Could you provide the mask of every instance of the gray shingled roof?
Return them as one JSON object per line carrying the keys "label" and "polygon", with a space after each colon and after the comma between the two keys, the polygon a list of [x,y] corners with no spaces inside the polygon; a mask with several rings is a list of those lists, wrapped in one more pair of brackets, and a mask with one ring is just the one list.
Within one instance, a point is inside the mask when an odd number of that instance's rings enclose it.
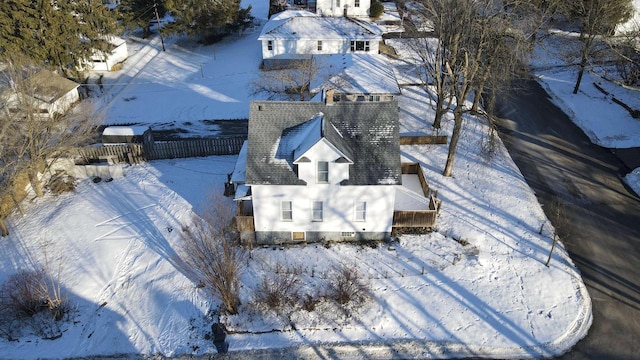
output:
{"label": "gray shingled roof", "polygon": [[246,183],[252,185],[262,184],[283,185],[305,185],[297,177],[293,160],[293,154],[283,154],[283,150],[289,147],[281,144],[283,136],[291,132],[294,128],[312,120],[320,113],[324,115],[323,120],[334,125],[337,131],[325,131],[325,138],[332,143],[354,162],[350,167],[350,179],[343,185],[356,185],[401,184],[401,175],[399,137],[399,112],[397,102],[342,102],[329,105],[319,102],[292,102],[252,101],[250,107],[247,165],[246,170]]}

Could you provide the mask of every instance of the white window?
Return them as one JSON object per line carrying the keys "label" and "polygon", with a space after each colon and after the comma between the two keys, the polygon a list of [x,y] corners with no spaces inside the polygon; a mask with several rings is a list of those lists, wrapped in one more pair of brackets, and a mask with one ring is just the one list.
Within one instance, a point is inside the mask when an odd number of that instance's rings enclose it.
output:
{"label": "white window", "polygon": [[354,7],[360,7],[360,0],[355,0],[354,3]]}
{"label": "white window", "polygon": [[340,0],[336,0],[336,7],[339,8],[340,8],[341,4],[340,5]]}
{"label": "white window", "polygon": [[323,49],[323,44],[322,40],[318,40],[320,41],[317,41],[317,49],[318,51],[322,51]]}
{"label": "white window", "polygon": [[281,204],[281,217],[282,221],[292,221],[292,202],[290,201],[282,201]]}
{"label": "white window", "polygon": [[329,181],[329,166],[328,162],[324,161],[319,161],[317,164],[317,182],[320,183],[328,183]]}
{"label": "white window", "polygon": [[312,206],[312,221],[323,221],[323,202],[321,201],[313,201]]}
{"label": "white window", "polygon": [[271,51],[273,50],[273,42],[272,40],[268,40],[267,43],[268,50]]}
{"label": "white window", "polygon": [[312,221],[323,221],[323,202],[321,201],[314,201],[312,205]]}
{"label": "white window", "polygon": [[366,202],[364,201],[357,201],[355,205],[355,221],[366,221]]}

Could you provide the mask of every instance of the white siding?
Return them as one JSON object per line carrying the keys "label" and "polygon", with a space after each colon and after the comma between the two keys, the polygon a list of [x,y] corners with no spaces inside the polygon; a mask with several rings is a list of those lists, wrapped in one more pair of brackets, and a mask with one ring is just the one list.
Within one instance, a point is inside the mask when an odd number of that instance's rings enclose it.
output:
{"label": "white siding", "polygon": [[128,49],[126,43],[123,41],[108,54],[98,51],[93,54],[91,58],[94,61],[90,65],[93,70],[100,71],[111,71],[115,65],[124,61],[128,58]]}
{"label": "white siding", "polygon": [[58,99],[49,106],[49,114],[59,113],[64,114],[72,105],[80,100],[79,95],[77,88],[75,88]]}
{"label": "white siding", "polygon": [[[349,178],[349,164],[335,162],[341,155],[333,145],[323,138],[302,155],[312,161],[298,164],[299,178],[307,182],[307,186],[294,186],[252,185],[255,231],[288,232],[304,232],[308,231],[319,232],[390,232],[393,220],[395,189],[395,185],[341,186],[340,182]],[[329,165],[329,183],[317,183],[317,161],[327,161]],[[282,221],[281,208],[281,201],[292,201],[293,215],[292,221]],[[323,201],[323,221],[312,221],[313,201]],[[356,221],[355,205],[357,201],[366,201],[366,221]]]}
{"label": "white siding", "polygon": [[329,184],[337,185],[342,181],[349,178],[349,163],[337,163],[335,162],[341,155],[336,149],[325,140],[322,140],[305,152],[304,156],[310,159],[312,159],[311,162],[303,162],[298,164],[298,177],[309,184],[317,184],[317,165],[318,161],[324,161],[328,162],[329,168]]}
{"label": "white siding", "polygon": [[[339,186],[328,184],[317,184],[313,183],[306,186],[286,186],[256,185],[252,186],[252,197],[254,209],[255,231],[282,231],[286,232],[301,231],[322,231],[333,232],[338,231],[351,232],[355,231],[372,232],[390,232],[392,227],[395,192],[395,186]],[[355,201],[366,201],[366,222],[355,222]],[[281,201],[292,201],[293,215],[292,221],[281,221]],[[323,201],[323,221],[312,221],[312,207],[313,201]]]}
{"label": "white siding", "polygon": [[[262,40],[262,53],[263,59],[296,59],[305,58],[305,55],[328,54],[333,54],[350,53],[351,39],[305,39],[291,40],[286,39],[272,40],[273,44],[273,50],[268,50],[268,39]],[[369,52],[364,52],[360,51],[359,53],[364,53],[379,54],[379,40],[375,39],[369,40]],[[317,50],[317,44],[318,40],[323,40],[322,52]]]}
{"label": "white siding", "polygon": [[316,9],[316,13],[323,16],[344,16],[344,9],[347,8],[347,15],[351,17],[368,17],[370,8],[371,0],[359,0],[359,7],[355,7],[356,0],[317,0]]}

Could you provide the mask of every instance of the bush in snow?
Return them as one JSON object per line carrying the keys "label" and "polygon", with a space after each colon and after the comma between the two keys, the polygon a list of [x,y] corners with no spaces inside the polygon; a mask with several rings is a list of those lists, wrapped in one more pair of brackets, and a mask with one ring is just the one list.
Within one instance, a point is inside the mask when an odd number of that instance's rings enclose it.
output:
{"label": "bush in snow", "polygon": [[40,335],[47,338],[58,337],[59,330],[51,330],[58,327],[52,322],[61,320],[69,310],[68,303],[62,295],[60,282],[42,268],[34,270],[23,270],[10,276],[0,287],[0,333],[8,339],[13,339],[22,326],[29,325]]}
{"label": "bush in snow", "polygon": [[264,306],[271,310],[277,310],[286,305],[293,305],[299,297],[300,284],[298,277],[299,272],[294,269],[285,269],[282,265],[277,264],[275,271],[269,271],[264,274],[261,282],[255,292],[255,299],[259,306]]}
{"label": "bush in snow", "polygon": [[342,265],[343,266],[334,266],[331,270],[327,279],[326,297],[333,300],[342,306],[352,302],[356,304],[363,303],[369,296],[369,285],[364,280],[356,268]]}
{"label": "bush in snow", "polygon": [[183,269],[191,278],[208,291],[223,304],[223,310],[230,314],[237,314],[239,305],[240,277],[246,263],[244,250],[240,245],[240,239],[233,222],[232,205],[224,200],[214,196],[208,203],[209,207],[205,209],[202,217],[194,216],[191,227],[183,227],[181,248],[179,250]]}

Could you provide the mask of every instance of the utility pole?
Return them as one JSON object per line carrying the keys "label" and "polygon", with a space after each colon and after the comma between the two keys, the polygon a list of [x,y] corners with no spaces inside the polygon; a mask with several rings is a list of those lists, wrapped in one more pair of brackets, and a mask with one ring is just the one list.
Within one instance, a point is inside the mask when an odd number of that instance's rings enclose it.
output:
{"label": "utility pole", "polygon": [[157,8],[157,4],[154,0],[154,12],[156,17],[158,30],[161,41],[162,47],[163,52],[166,51],[161,31],[159,15],[158,14]]}

